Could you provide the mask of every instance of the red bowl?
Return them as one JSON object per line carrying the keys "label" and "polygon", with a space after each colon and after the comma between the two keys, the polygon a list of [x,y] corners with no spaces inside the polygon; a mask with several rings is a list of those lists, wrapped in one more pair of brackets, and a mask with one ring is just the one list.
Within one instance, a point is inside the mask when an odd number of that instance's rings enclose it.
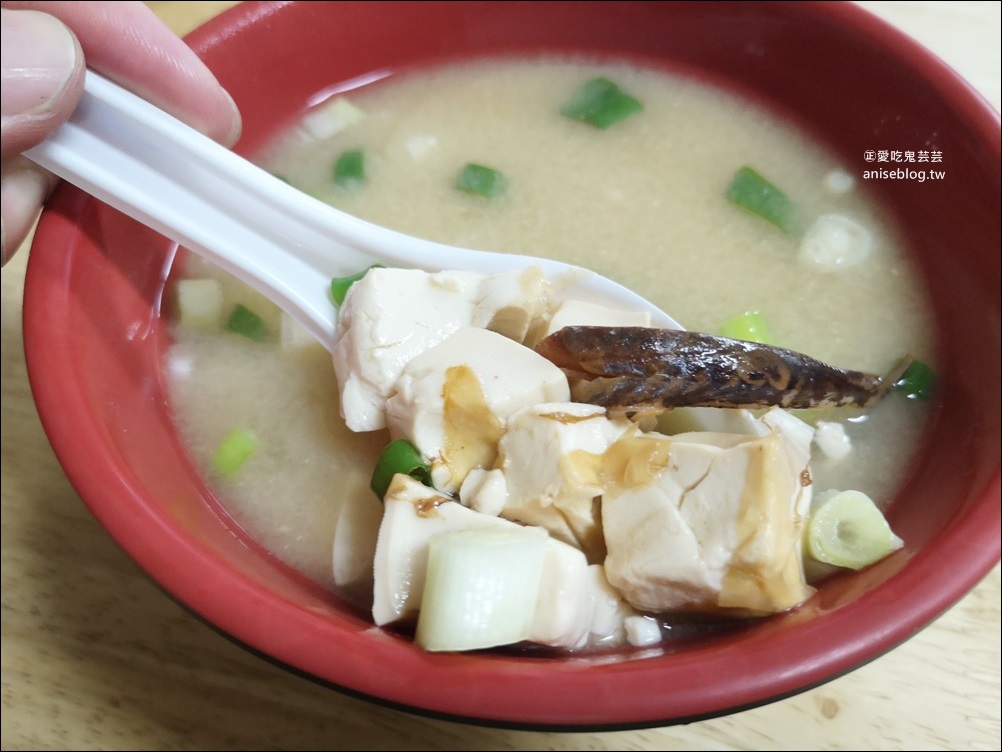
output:
{"label": "red bowl", "polygon": [[621,728],[691,721],[756,706],[808,689],[858,667],[906,640],[956,602],[990,570],[1000,555],[1000,116],[951,70],[908,38],[854,6],[840,3],[486,2],[346,3],[243,3],[192,34],[189,41],[233,94],[246,119],[239,151],[251,155],[334,84],[366,74],[473,56],[564,51],[625,58],[691,73],[742,93],[794,118],[854,165],[875,145],[927,143],[947,156],[947,179],[938,183],[897,180],[885,196],[928,283],[938,325],[942,388],[918,459],[888,511],[892,524],[907,542],[904,550],[867,570],[834,578],[801,608],[745,627],[652,651],[547,658],[503,653],[429,654],[417,649],[279,563],[233,524],[194,468],[171,422],[160,364],[170,335],[159,314],[172,245],[71,187],[63,187],[41,220],[31,253],[25,289],[25,345],[30,379],[43,424],[66,473],[90,509],[121,545],[166,591],[216,628],[262,655],[332,686],[417,712],[500,725],[555,728]]}

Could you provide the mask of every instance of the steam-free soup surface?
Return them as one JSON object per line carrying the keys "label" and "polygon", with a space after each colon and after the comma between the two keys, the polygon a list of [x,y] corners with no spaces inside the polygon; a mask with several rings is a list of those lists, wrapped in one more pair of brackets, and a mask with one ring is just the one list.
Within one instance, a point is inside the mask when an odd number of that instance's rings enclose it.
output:
{"label": "steam-free soup surface", "polygon": [[[845,368],[883,373],[907,352],[931,363],[931,326],[923,291],[890,222],[858,185],[844,194],[831,190],[832,173],[842,179],[855,172],[780,118],[726,93],[695,82],[621,64],[539,60],[495,62],[400,75],[340,95],[362,112],[362,120],[327,138],[316,138],[316,128],[296,127],[260,157],[262,162],[294,185],[355,215],[409,233],[464,247],[547,256],[588,267],[617,280],[659,304],[688,329],[711,332],[746,310],[759,310],[769,323],[775,342]],[[260,438],[260,448],[232,479],[215,478],[216,490],[236,520],[278,556],[320,583],[331,586],[331,546],[340,503],[354,494],[378,506],[367,485],[377,454],[389,439],[384,431],[353,435],[340,421],[331,356],[319,346],[285,349],[225,332],[198,332],[179,328],[167,369],[177,423],[195,458],[211,477],[210,459],[222,437],[234,427],[250,427]],[[855,449],[837,463],[817,455],[812,466],[817,489],[858,488],[885,504],[901,482],[927,414],[923,405],[892,394],[867,415],[845,424]],[[873,252],[864,263],[832,272],[798,259],[801,232],[820,214],[849,216],[874,235]],[[602,130],[560,116],[559,108],[583,82],[604,75],[641,100],[644,111]],[[732,175],[743,165],[752,166],[784,191],[797,207],[796,227],[789,234],[724,199]],[[469,161],[489,166],[507,176],[507,192],[492,201],[453,188],[460,169]],[[346,189],[332,183],[333,161],[346,149],[362,149],[366,156],[366,184]],[[238,299],[258,310],[277,331],[280,317],[267,303],[218,272],[193,263],[189,276],[213,275],[224,281],[228,301]]]}

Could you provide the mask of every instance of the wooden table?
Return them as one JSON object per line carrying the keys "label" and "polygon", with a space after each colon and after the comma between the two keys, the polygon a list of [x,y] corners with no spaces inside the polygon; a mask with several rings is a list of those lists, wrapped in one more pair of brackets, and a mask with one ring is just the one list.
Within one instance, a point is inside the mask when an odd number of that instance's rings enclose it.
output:
{"label": "wooden table", "polygon": [[[682,726],[606,733],[543,733],[493,729],[423,718],[353,699],[275,667],[229,642],[169,599],[118,548],[87,511],[67,481],[44,436],[29,391],[22,348],[21,307],[26,248],[2,270],[2,749],[400,749],[663,750],[686,749],[1000,749],[1000,570],[998,566],[970,594],[923,632],[888,654],[846,676],[786,700],[731,716]],[[1000,96],[1000,4],[996,2],[864,2],[867,6],[919,39],[959,70],[998,108]],[[151,2],[151,6],[179,33],[184,33],[233,3],[221,2]]]}

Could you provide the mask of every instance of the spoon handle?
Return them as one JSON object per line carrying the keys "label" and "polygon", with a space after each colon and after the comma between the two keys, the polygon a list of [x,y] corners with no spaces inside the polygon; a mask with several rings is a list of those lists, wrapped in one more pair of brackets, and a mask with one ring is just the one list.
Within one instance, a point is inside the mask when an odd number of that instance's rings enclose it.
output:
{"label": "spoon handle", "polygon": [[332,347],[336,312],[328,294],[331,277],[352,274],[374,263],[374,258],[338,241],[320,217],[322,212],[336,211],[290,186],[139,97],[92,71],[87,72],[83,97],[71,118],[51,137],[25,153],[27,157],[67,181],[212,262],[261,292],[303,323],[324,344]]}
{"label": "spoon handle", "polygon": [[260,292],[299,321],[330,350],[334,345],[337,313],[329,294],[331,278],[353,274],[375,263],[434,271],[457,269],[490,274],[538,266],[549,279],[558,281],[563,294],[626,309],[651,311],[654,325],[681,328],[668,314],[623,286],[580,267],[533,256],[467,250],[420,239],[366,222],[308,196],[141,98],[92,71],[87,71],[83,96],[72,117],[44,142],[24,153],[30,159],[88,193],[210,261]]}

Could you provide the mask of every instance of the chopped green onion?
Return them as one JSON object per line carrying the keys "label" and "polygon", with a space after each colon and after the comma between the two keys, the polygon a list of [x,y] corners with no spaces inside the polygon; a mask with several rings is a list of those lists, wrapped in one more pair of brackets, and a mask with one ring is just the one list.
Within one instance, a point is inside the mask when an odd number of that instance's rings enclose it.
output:
{"label": "chopped green onion", "polygon": [[494,198],[499,196],[505,191],[507,182],[504,175],[498,171],[485,166],[473,163],[468,163],[463,168],[455,184],[456,189],[470,194],[482,196],[488,198]]}
{"label": "chopped green onion", "polygon": [[934,391],[936,378],[932,368],[924,362],[917,360],[912,360],[900,378],[894,384],[894,388],[910,399],[927,399],[931,397]]}
{"label": "chopped green onion", "polygon": [[512,525],[508,527],[487,527],[442,533],[432,536],[429,542],[425,581],[415,635],[417,644],[429,651],[456,651],[480,649],[516,643],[527,639],[531,632],[539,593],[548,537],[543,528]]}
{"label": "chopped green onion", "polygon": [[363,278],[370,269],[377,268],[386,268],[380,264],[375,264],[352,275],[332,279],[331,286],[331,294],[334,304],[339,307],[343,303],[348,291],[353,284]]}
{"label": "chopped green onion", "polygon": [[721,326],[719,332],[721,336],[733,339],[755,342],[770,345],[774,343],[769,327],[762,314],[756,310],[749,310],[731,319]]}
{"label": "chopped green onion", "polygon": [[383,451],[378,460],[371,479],[370,487],[381,501],[384,497],[394,476],[399,473],[407,475],[427,486],[431,486],[431,471],[429,466],[415,446],[405,439],[399,439],[390,443]]}
{"label": "chopped green onion", "polygon": [[220,473],[231,479],[256,450],[258,446],[258,441],[255,435],[246,429],[238,428],[229,432],[223,439],[218,446],[212,460],[213,467]]}
{"label": "chopped green onion", "polygon": [[815,501],[808,525],[807,536],[808,552],[815,560],[837,566],[858,570],[870,565],[903,546],[903,541],[893,533],[883,514],[870,497],[859,491],[849,490],[845,491],[830,491],[820,495]]}
{"label": "chopped green onion", "polygon": [[279,318],[279,335],[278,340],[282,351],[292,351],[320,345],[319,341],[304,324],[289,314],[283,311]]}
{"label": "chopped green onion", "polygon": [[600,77],[587,82],[580,87],[566,104],[561,107],[560,114],[568,118],[588,123],[603,130],[633,114],[643,110],[643,106],[638,99],[622,91],[613,81]]}
{"label": "chopped green onion", "polygon": [[262,342],[268,338],[269,332],[262,318],[244,305],[238,303],[234,308],[226,323],[226,329],[233,332],[247,337],[255,341]]}
{"label": "chopped green onion", "polygon": [[793,215],[793,206],[789,199],[782,191],[753,169],[744,165],[735,174],[727,190],[726,196],[733,203],[767,220],[786,232],[790,232]]}
{"label": "chopped green onion", "polygon": [[355,187],[365,182],[365,156],[363,151],[359,149],[343,151],[335,162],[333,174],[335,184],[342,187]]}
{"label": "chopped green onion", "polygon": [[209,329],[218,330],[222,319],[223,297],[221,284],[215,279],[206,278],[204,279],[183,279],[178,282],[176,289],[176,299],[178,311],[178,321],[181,326],[192,329]]}
{"label": "chopped green onion", "polygon": [[345,96],[338,96],[313,111],[304,118],[303,124],[310,135],[317,140],[324,140],[344,131],[364,118],[365,113],[351,102]]}

